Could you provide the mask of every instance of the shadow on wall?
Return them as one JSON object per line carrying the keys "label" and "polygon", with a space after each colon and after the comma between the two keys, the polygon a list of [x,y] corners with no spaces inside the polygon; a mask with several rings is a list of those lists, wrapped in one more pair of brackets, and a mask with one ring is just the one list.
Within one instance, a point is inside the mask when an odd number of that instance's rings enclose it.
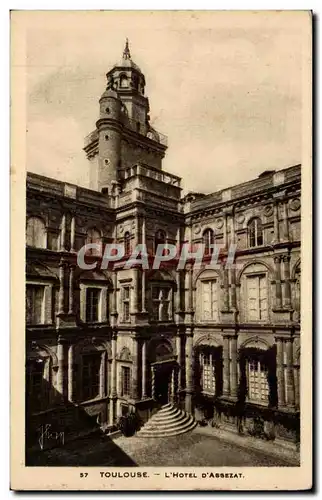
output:
{"label": "shadow on wall", "polygon": [[[26,393],[25,438],[25,466],[136,466],[136,464],[122,449],[117,446],[111,437],[103,432],[97,420],[97,415],[91,416],[80,406],[75,405],[69,402],[58,404],[53,408],[41,412],[33,413],[27,391]],[[56,401],[61,400],[61,395],[47,382],[43,379],[43,384],[47,384],[47,390],[53,393]]]}

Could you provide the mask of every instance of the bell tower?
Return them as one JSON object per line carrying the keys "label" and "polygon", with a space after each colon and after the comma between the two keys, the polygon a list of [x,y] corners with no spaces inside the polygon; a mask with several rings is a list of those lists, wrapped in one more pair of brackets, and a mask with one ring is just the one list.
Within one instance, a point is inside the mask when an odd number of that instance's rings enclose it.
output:
{"label": "bell tower", "polygon": [[166,150],[166,138],[150,126],[149,101],[145,94],[145,88],[146,84],[144,75],[139,67],[134,62],[131,57],[128,39],[127,38],[121,60],[106,74],[107,82],[106,89],[99,100],[99,118],[96,124],[96,129],[85,140],[84,150],[94,169],[96,168],[96,184],[90,187],[106,192],[110,192],[113,183],[121,181],[124,176],[124,170],[140,162],[159,169]]}

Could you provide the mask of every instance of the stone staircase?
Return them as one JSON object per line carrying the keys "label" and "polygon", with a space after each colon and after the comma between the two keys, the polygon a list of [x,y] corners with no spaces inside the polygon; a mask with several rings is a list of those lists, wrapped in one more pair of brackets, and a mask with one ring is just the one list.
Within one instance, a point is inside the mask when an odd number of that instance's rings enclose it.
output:
{"label": "stone staircase", "polygon": [[160,437],[167,437],[176,436],[191,431],[196,427],[197,423],[193,417],[189,414],[170,403],[169,403],[161,407],[161,409],[151,417],[147,423],[138,431],[137,436],[140,437],[149,437],[153,438]]}

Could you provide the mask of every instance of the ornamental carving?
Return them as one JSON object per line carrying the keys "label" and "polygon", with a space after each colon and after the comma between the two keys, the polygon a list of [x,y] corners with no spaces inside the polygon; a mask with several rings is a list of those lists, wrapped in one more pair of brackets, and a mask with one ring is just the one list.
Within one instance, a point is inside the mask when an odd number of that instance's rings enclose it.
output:
{"label": "ornamental carving", "polygon": [[124,226],[122,225],[120,225],[118,229],[119,229],[119,233],[122,234],[123,234],[124,230]]}
{"label": "ornamental carving", "polygon": [[296,198],[292,200],[291,200],[289,205],[291,210],[294,211],[296,211],[300,209],[301,205],[300,199]]}
{"label": "ornamental carving", "polygon": [[270,216],[273,214],[273,206],[271,205],[266,205],[265,210],[264,208],[264,212],[265,216],[269,217]]}
{"label": "ornamental carving", "polygon": [[222,228],[224,223],[222,218],[218,218],[215,223],[215,225],[217,229],[221,229]]}
{"label": "ornamental carving", "polygon": [[245,215],[243,214],[238,214],[236,218],[238,224],[243,224],[245,220]]}
{"label": "ornamental carving", "polygon": [[199,234],[201,230],[201,226],[199,224],[194,227],[194,232],[195,234]]}

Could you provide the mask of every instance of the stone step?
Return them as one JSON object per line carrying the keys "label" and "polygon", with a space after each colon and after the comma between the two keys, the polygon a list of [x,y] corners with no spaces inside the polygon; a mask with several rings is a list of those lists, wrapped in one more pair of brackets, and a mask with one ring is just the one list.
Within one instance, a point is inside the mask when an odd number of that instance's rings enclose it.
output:
{"label": "stone step", "polygon": [[187,414],[184,416],[179,420],[166,421],[161,426],[159,422],[154,422],[150,421],[145,425],[145,429],[163,430],[174,428],[175,428],[188,422],[189,421],[193,418],[189,415]]}
{"label": "stone step", "polygon": [[193,420],[190,424],[184,427],[180,427],[176,429],[167,431],[160,431],[162,430],[150,432],[144,430],[144,428],[138,433],[138,437],[153,438],[171,437],[183,434],[191,431],[197,426],[197,422]]}
{"label": "stone step", "polygon": [[156,437],[167,437],[179,435],[193,430],[197,424],[193,417],[189,414],[182,410],[181,410],[171,403],[165,405],[155,414],[151,418],[141,429],[137,434],[138,437],[147,437],[151,438]]}
{"label": "stone step", "polygon": [[184,415],[185,413],[178,409],[176,410],[178,411],[167,414],[163,414],[159,415],[159,413],[155,414],[151,419],[152,420],[161,423],[170,419],[177,419]]}

